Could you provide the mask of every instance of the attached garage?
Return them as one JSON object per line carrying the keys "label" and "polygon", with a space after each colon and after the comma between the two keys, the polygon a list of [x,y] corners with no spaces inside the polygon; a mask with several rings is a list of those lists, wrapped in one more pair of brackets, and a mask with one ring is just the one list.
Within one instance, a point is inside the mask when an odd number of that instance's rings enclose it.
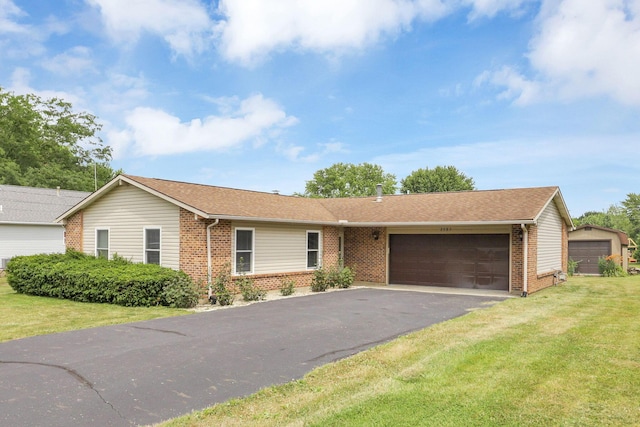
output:
{"label": "attached garage", "polygon": [[451,235],[413,234],[391,234],[389,238],[389,284],[400,284],[503,290],[509,290],[509,252],[510,234],[455,234]]}

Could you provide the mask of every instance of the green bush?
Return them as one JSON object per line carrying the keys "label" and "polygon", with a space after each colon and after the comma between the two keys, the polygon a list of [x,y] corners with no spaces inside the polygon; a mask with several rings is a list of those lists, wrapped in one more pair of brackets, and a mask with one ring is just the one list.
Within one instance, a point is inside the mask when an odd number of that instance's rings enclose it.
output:
{"label": "green bush", "polygon": [[218,273],[212,286],[216,301],[220,306],[232,305],[235,299],[234,292],[231,290],[235,290],[231,275],[231,268],[228,262]]}
{"label": "green bush", "polygon": [[240,289],[244,301],[257,301],[264,300],[266,296],[266,291],[259,288],[254,284],[253,280],[244,276],[236,280],[236,284]]}
{"label": "green bush", "polygon": [[287,279],[282,281],[280,288],[280,292],[282,296],[288,296],[292,295],[295,291],[295,281],[291,279]]}
{"label": "green bush", "polygon": [[314,271],[313,276],[311,283],[311,288],[312,292],[324,292],[328,288],[328,284],[326,274],[322,268],[319,268]]}
{"label": "green bush", "polygon": [[150,306],[161,305],[184,308],[195,306],[198,294],[189,276],[182,272],[151,264],[135,264],[121,258],[111,261],[74,251],[68,251],[64,254],[23,256],[13,257],[7,266],[8,283],[18,293],[67,299],[82,302],[107,303],[129,306]]}
{"label": "green bush", "polygon": [[315,270],[311,285],[311,290],[314,292],[319,292],[326,291],[327,288],[348,288],[354,283],[355,274],[353,270],[348,267],[339,265],[326,269],[323,267]]}
{"label": "green bush", "polygon": [[569,276],[573,276],[578,268],[579,264],[582,261],[576,261],[571,258],[569,258],[568,263],[568,274]]}
{"label": "green bush", "polygon": [[612,256],[604,257],[600,258],[598,262],[599,271],[603,276],[608,277],[621,277],[626,275],[621,265],[617,261],[618,255],[610,255]]}

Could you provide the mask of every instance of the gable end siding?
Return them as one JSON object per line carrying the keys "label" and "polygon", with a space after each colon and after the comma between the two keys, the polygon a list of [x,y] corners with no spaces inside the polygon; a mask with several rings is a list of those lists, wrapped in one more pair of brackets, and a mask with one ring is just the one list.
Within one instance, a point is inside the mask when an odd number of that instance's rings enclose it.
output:
{"label": "gable end siding", "polygon": [[136,262],[144,262],[144,227],[152,226],[161,228],[162,266],[179,269],[179,207],[132,186],[124,185],[115,189],[88,207],[83,212],[83,252],[90,254],[95,254],[95,229],[100,228],[110,228],[110,245],[109,249],[110,257],[117,253],[118,255]]}
{"label": "gable end siding", "polygon": [[539,218],[538,225],[538,241],[537,256],[537,274],[547,273],[553,271],[562,270],[563,264],[563,222],[555,203],[550,203]]}

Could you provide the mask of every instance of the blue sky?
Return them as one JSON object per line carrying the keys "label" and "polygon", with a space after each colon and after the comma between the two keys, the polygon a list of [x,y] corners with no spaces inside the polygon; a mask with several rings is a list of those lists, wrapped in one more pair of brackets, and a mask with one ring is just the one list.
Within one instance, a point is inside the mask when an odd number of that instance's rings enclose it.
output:
{"label": "blue sky", "polygon": [[9,91],[61,97],[98,117],[103,126],[101,138],[115,150],[112,165],[130,174],[263,191],[302,192],[315,171],[339,162],[377,164],[400,180],[418,168],[452,165],[475,180],[478,189],[489,189],[559,185],[572,215],[604,210],[640,190],[638,158],[640,135],[640,0],[217,0],[0,0],[0,86]]}

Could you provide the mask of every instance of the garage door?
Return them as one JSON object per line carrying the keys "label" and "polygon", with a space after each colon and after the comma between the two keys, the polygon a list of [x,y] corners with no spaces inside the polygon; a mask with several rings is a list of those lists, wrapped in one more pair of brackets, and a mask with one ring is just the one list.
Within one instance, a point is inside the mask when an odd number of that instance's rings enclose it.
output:
{"label": "garage door", "polygon": [[582,274],[599,274],[598,263],[599,258],[611,255],[611,241],[592,241],[569,241],[569,256],[573,261],[579,261],[576,272]]}
{"label": "garage door", "polygon": [[390,272],[389,283],[394,284],[403,284],[488,289],[509,290],[509,235],[501,234],[461,235],[410,235],[392,234],[390,238]]}

